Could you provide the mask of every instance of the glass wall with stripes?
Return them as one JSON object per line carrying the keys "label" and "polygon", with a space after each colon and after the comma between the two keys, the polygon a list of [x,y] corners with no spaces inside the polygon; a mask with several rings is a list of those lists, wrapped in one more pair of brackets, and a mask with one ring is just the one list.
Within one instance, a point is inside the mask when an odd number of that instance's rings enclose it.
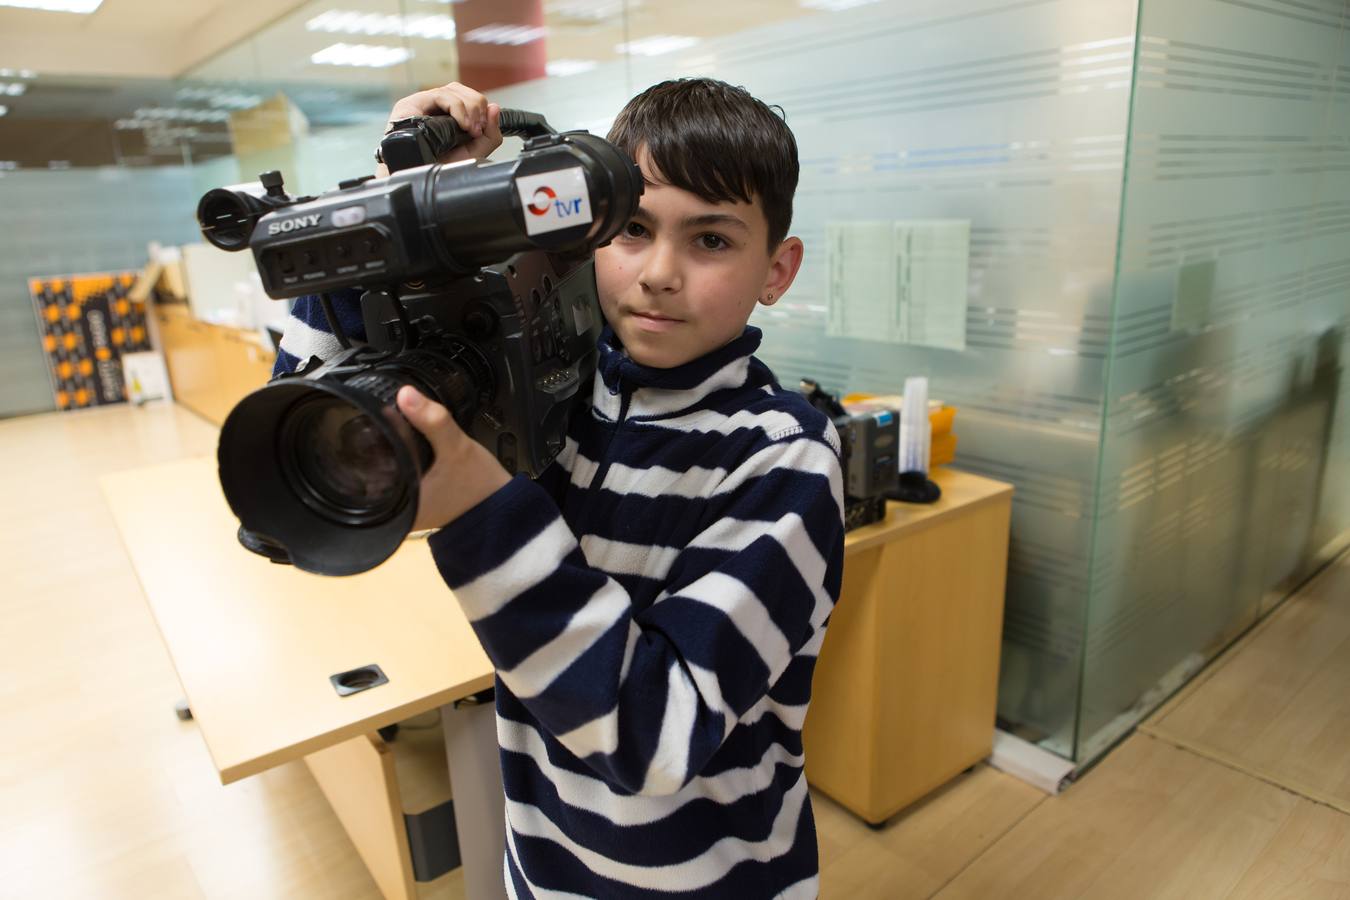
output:
{"label": "glass wall with stripes", "polygon": [[1111,319],[1099,480],[1095,507],[1077,753],[1086,759],[1098,754],[1292,588],[1332,549],[1350,524],[1350,419],[1345,380],[1350,318],[1350,6],[1342,0],[1142,0],[1114,305]]}

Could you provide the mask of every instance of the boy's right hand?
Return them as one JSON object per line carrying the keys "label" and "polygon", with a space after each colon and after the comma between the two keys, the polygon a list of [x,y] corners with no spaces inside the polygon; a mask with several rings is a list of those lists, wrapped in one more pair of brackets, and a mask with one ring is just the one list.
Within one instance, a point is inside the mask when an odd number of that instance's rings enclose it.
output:
{"label": "boy's right hand", "polygon": [[[391,110],[389,123],[414,116],[451,115],[458,125],[474,136],[469,142],[446,153],[438,162],[447,163],[468,159],[484,159],[503,142],[499,126],[500,106],[489,102],[484,95],[458,82],[454,82],[438,88],[418,92],[398,100]],[[382,177],[389,175],[382,163],[376,173]]]}

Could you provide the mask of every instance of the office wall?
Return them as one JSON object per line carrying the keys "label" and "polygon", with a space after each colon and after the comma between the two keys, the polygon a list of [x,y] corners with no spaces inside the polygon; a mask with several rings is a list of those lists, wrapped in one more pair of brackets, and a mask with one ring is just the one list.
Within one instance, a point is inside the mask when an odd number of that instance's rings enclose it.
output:
{"label": "office wall", "polygon": [[1243,0],[1143,0],[1122,224],[1119,279],[1114,316],[1090,590],[1078,757],[1093,758],[1297,582],[1320,547],[1350,526],[1345,368],[1350,358],[1350,73],[1345,0]]}
{"label": "office wall", "polygon": [[[807,244],[806,262],[789,296],[751,320],[767,331],[762,355],[786,383],[808,375],[836,391],[897,390],[907,375],[929,375],[934,396],[957,405],[958,465],[1015,484],[999,712],[1003,725],[1069,758],[1091,758],[1298,578],[1312,553],[1350,525],[1350,439],[1344,383],[1350,212],[1345,0],[1092,0],[889,0],[862,4],[761,2],[772,14],[752,28],[743,21],[677,51],[649,58],[631,55],[586,71],[493,90],[494,101],[545,113],[555,126],[603,133],[631,94],[666,77],[706,74],[737,83],[783,108],[800,144],[803,169],[793,229]],[[829,238],[851,223],[933,219],[971,223],[963,350],[832,335]],[[257,176],[227,157],[189,170],[141,170],[149,180],[113,190],[92,172],[34,173],[24,209],[52,209],[51,196],[80,195],[36,241],[50,253],[0,249],[0,316],[30,313],[6,294],[10,268],[136,265],[146,240],[195,241],[190,212],[203,189]],[[369,170],[384,117],[356,108],[295,142],[289,188],[311,194]],[[322,9],[316,3],[196,72],[226,81],[264,78],[280,55],[266,52]],[[125,204],[131,194],[144,203],[142,224],[119,231],[103,262],[53,257],[86,218]],[[51,407],[43,372],[0,382],[0,411]],[[642,7],[629,4],[603,40],[651,37]],[[689,0],[679,11],[717,31],[725,2]],[[550,34],[549,59],[568,55],[579,28]],[[419,59],[451,69],[451,50],[419,47]],[[397,94],[398,76],[370,78]]]}
{"label": "office wall", "polygon": [[[545,111],[556,126],[604,130],[629,94],[665,77],[703,73],[743,85],[768,102],[782,105],[799,142],[803,169],[793,228],[808,251],[798,280],[782,302],[751,319],[767,331],[762,355],[786,383],[809,375],[834,390],[898,390],[908,375],[929,375],[934,396],[957,405],[958,465],[1016,485],[999,714],[1024,734],[1067,756],[1073,755],[1089,579],[1090,533],[1102,408],[1136,11],[1131,0],[1086,3],[1075,0],[902,0],[777,24],[701,43],[685,51],[497,91],[495,100]],[[900,219],[963,219],[971,222],[965,350],[948,350],[827,336],[826,231],[834,223]]]}
{"label": "office wall", "polygon": [[142,268],[147,260],[146,248],[149,241],[173,244],[195,239],[192,172],[188,167],[114,168],[0,172],[0,208],[5,212],[6,236],[0,243],[0,417],[55,409],[54,400],[27,285],[28,277]]}

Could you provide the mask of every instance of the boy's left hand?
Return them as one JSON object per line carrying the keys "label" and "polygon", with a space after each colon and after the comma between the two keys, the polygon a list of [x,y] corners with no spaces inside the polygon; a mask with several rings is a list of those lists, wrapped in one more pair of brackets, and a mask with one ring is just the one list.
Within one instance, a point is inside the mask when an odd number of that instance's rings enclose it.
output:
{"label": "boy's left hand", "polygon": [[397,396],[398,409],[430,443],[434,453],[433,463],[421,479],[418,512],[412,530],[442,528],[510,482],[511,477],[490,452],[462,430],[444,406],[426,397],[413,387],[403,386]]}

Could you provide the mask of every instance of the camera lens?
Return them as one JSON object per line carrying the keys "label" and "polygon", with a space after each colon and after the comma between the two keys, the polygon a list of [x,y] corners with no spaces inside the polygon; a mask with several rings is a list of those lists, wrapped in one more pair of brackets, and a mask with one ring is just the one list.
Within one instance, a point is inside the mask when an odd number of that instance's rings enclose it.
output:
{"label": "camera lens", "polygon": [[419,481],[434,459],[430,443],[397,411],[396,396],[402,386],[411,385],[445,405],[462,427],[469,427],[480,405],[493,395],[493,372],[481,352],[458,340],[445,340],[342,372],[280,379],[253,392],[233,409],[222,427],[218,453],[222,490],[251,542],[245,546],[291,560],[298,568],[327,575],[351,575],[378,566],[400,546],[417,517]]}
{"label": "camera lens", "polygon": [[293,478],[292,483],[301,500],[327,518],[348,524],[373,524],[388,516],[399,504],[405,492],[395,451],[385,434],[368,414],[334,395],[316,394],[305,399],[294,408],[282,429],[281,451]]}

